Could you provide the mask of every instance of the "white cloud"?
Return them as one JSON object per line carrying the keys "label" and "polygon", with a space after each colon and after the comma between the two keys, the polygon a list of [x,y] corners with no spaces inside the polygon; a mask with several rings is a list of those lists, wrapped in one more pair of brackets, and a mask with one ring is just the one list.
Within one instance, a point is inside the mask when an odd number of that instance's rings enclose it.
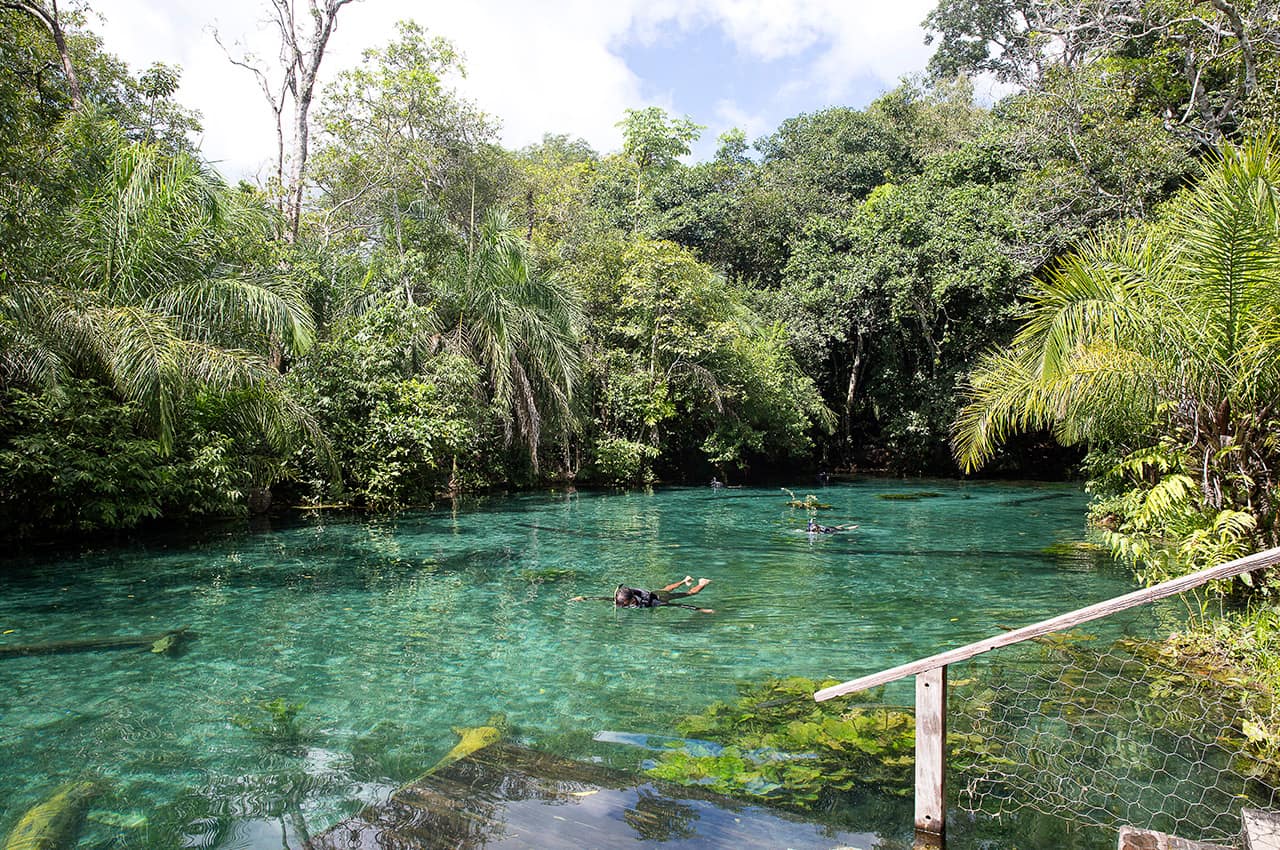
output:
{"label": "white cloud", "polygon": [[[545,131],[581,136],[599,150],[615,150],[622,140],[616,125],[625,110],[655,103],[641,92],[643,82],[627,67],[618,50],[626,44],[651,43],[673,28],[687,33],[706,26],[719,27],[743,54],[765,61],[813,52],[816,57],[799,84],[837,103],[870,77],[890,86],[904,73],[922,68],[927,54],[918,25],[934,0],[904,0],[891,4],[861,0],[536,0],[483,0],[423,7],[411,0],[370,0],[343,8],[324,64],[325,78],[358,62],[362,49],[388,42],[397,19],[414,18],[435,34],[448,36],[466,55],[468,76],[458,87],[482,109],[501,120],[503,143],[516,147],[538,141]],[[181,64],[184,70],[180,99],[205,113],[203,151],[230,177],[261,175],[272,158],[274,141],[269,113],[250,73],[231,66],[206,29],[215,24],[226,41],[240,40],[267,57],[276,53],[270,31],[259,22],[266,18],[266,0],[226,0],[212,7],[201,0],[92,0],[107,21],[101,30],[107,47],[139,70],[155,60]],[[751,125],[747,107],[726,105],[713,116],[692,116],[719,132],[735,123]],[[762,102],[776,96],[762,92]]]}
{"label": "white cloud", "polygon": [[920,24],[937,0],[898,0],[892,3],[840,0],[700,0],[707,12],[742,49],[764,60],[773,60],[815,49],[818,54],[802,84],[821,92],[834,103],[849,95],[858,83],[871,77],[892,86],[905,73],[922,70],[929,54]]}

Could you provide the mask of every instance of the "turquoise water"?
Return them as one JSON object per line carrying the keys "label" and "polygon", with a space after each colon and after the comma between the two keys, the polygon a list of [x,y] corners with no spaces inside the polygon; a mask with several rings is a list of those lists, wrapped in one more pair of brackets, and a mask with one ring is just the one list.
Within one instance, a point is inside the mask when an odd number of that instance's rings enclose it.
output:
{"label": "turquoise water", "polygon": [[[83,847],[276,848],[334,824],[428,767],[457,741],[450,728],[482,724],[501,713],[522,743],[568,754],[625,761],[589,739],[599,731],[672,734],[675,719],[735,694],[736,683],[775,674],[848,679],[1128,591],[1130,580],[1114,568],[1042,554],[1047,545],[1084,539],[1084,496],[1076,487],[867,480],[812,490],[834,507],[818,515],[825,524],[858,523],[853,533],[811,536],[800,531],[806,516],[778,489],[676,489],[644,494],[548,493],[472,501],[453,511],[421,511],[375,520],[318,514],[260,529],[234,528],[55,556],[25,555],[0,563],[0,645],[155,632],[188,624],[196,636],[174,657],[137,650],[0,658],[0,835],[59,783],[90,774],[105,778],[108,791],[91,812]],[[678,609],[616,610],[606,602],[568,603],[577,594],[610,595],[618,581],[652,589],[688,575],[713,579],[696,601],[715,614]],[[869,798],[839,819],[896,841],[909,833],[910,811],[899,802]],[[301,706],[288,741],[261,734],[270,721],[259,705],[273,698]],[[909,682],[886,697],[909,702]],[[903,492],[927,498],[883,499]]]}

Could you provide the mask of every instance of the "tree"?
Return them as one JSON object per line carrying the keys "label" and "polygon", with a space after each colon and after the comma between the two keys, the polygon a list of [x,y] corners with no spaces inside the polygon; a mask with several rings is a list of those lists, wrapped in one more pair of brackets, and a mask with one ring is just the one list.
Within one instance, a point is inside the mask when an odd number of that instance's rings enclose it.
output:
{"label": "tree", "polygon": [[929,66],[934,74],[948,78],[960,73],[989,73],[1028,90],[1039,90],[1060,73],[1074,74],[1095,63],[1106,62],[1109,79],[1137,80],[1150,114],[1157,115],[1171,131],[1187,136],[1195,145],[1212,146],[1238,132],[1246,113],[1258,110],[1257,96],[1275,89],[1280,21],[1274,1],[1238,2],[1231,0],[1128,0],[1055,2],[1048,0],[944,0],[926,17],[927,43],[940,42]]}
{"label": "tree", "polygon": [[672,118],[660,107],[648,107],[644,109],[627,109],[625,119],[617,124],[623,129],[624,139],[623,153],[635,171],[634,208],[633,231],[639,227],[643,184],[645,180],[671,170],[678,164],[678,158],[690,154],[690,144],[697,139],[702,128],[688,117]]}
{"label": "tree", "polygon": [[742,468],[754,461],[798,456],[811,448],[810,431],[830,424],[830,417],[810,379],[803,374],[787,349],[785,335],[778,326],[763,326],[754,320],[742,295],[686,249],[665,240],[621,240],[595,245],[599,255],[581,269],[588,312],[587,371],[592,409],[589,437],[597,472],[612,480],[629,482],[650,479],[658,462],[684,473],[693,462],[727,464]]}
{"label": "tree", "polygon": [[1023,239],[1007,173],[1002,171],[999,153],[976,145],[934,157],[922,175],[876,188],[848,219],[813,217],[798,238],[778,290],[761,295],[769,314],[786,323],[794,350],[841,415],[841,456],[874,465],[913,470],[946,468],[945,441],[956,407],[957,384],[979,352],[1006,341],[1027,271],[1016,258]]}
{"label": "tree", "polygon": [[139,405],[165,451],[173,447],[181,403],[195,386],[221,390],[259,388],[265,391],[246,396],[244,405],[257,411],[245,417],[273,430],[305,427],[309,420],[279,390],[278,376],[263,360],[268,340],[277,340],[296,353],[311,341],[310,321],[300,295],[283,282],[256,269],[245,254],[251,233],[265,238],[270,219],[265,212],[231,190],[191,156],[125,140],[118,127],[93,125],[93,117],[78,113],[66,131],[69,141],[81,132],[103,144],[98,151],[68,145],[61,154],[72,162],[101,159],[106,169],[88,173],[59,218],[59,225],[27,248],[35,255],[0,286],[0,376],[7,382],[54,387],[68,375],[80,374],[104,381],[122,400]]}
{"label": "tree", "polygon": [[580,309],[573,292],[536,273],[530,266],[527,246],[502,212],[488,211],[473,242],[459,249],[438,285],[426,292],[439,324],[439,337],[448,348],[467,354],[486,371],[495,404],[502,411],[508,439],[518,433],[527,449],[535,473],[539,468],[539,447],[545,422],[552,421],[567,429],[578,368],[577,329]]}
{"label": "tree", "polygon": [[322,195],[314,223],[317,233],[344,242],[359,241],[372,251],[382,250],[397,263],[407,262],[407,254],[417,254],[419,270],[432,273],[459,241],[470,240],[484,211],[496,202],[501,185],[492,148],[496,129],[491,120],[447,86],[450,77],[465,74],[459,54],[445,38],[429,39],[424,29],[410,21],[397,23],[398,37],[384,48],[366,50],[360,67],[342,73],[326,91],[318,116],[321,136],[313,170]]}
{"label": "tree", "polygon": [[508,185],[504,200],[511,211],[513,221],[523,225],[525,237],[544,266],[563,264],[574,242],[591,223],[587,195],[596,176],[599,158],[585,141],[562,135],[546,134],[540,143],[515,152],[513,167],[514,178]]}
{"label": "tree", "polygon": [[1146,218],[1195,173],[1196,161],[1186,142],[1163,127],[1161,117],[1146,110],[1133,81],[1112,74],[1103,61],[1074,71],[1056,74],[1039,89],[1010,96],[997,106],[998,121],[987,141],[1000,151],[1006,166],[1019,175],[1011,189],[1029,234],[1023,251],[1024,261],[1034,270],[1107,223],[1126,218]]}
{"label": "tree", "polygon": [[[1037,283],[1029,314],[1011,348],[985,357],[971,375],[967,402],[954,426],[954,454],[967,471],[980,467],[1013,432],[1051,428],[1060,441],[1118,450],[1151,498],[1196,507],[1211,528],[1224,516],[1232,529],[1232,511],[1248,511],[1271,546],[1278,540],[1276,487],[1278,411],[1274,402],[1280,389],[1280,313],[1275,309],[1280,285],[1280,156],[1273,139],[1227,148],[1205,168],[1198,184],[1178,197],[1157,223],[1117,228],[1089,242]],[[1151,475],[1164,482],[1151,489]]]}
{"label": "tree", "polygon": [[174,94],[178,88],[182,69],[176,65],[172,67],[160,62],[154,62],[138,79],[140,89],[150,106],[147,117],[146,140],[154,142],[157,136],[158,112],[160,103]]}
{"label": "tree", "polygon": [[[84,103],[84,96],[72,57],[63,23],[63,16],[58,6],[58,0],[50,0],[46,3],[32,0],[3,0],[0,4],[0,9],[10,9],[29,15],[47,29],[55,45],[71,95],[73,108],[79,109]],[[77,16],[84,6],[73,5]]]}
{"label": "tree", "polygon": [[[309,114],[322,60],[340,10],[354,0],[308,0],[308,7],[302,10],[297,0],[271,0],[273,20],[279,39],[280,80],[272,80],[272,71],[251,54],[236,58],[226,51],[231,62],[254,73],[275,117],[277,144],[276,179],[281,196],[281,209],[285,217],[287,239],[297,241],[307,172],[310,133]],[[287,156],[285,145],[285,112],[291,107],[292,140]]]}

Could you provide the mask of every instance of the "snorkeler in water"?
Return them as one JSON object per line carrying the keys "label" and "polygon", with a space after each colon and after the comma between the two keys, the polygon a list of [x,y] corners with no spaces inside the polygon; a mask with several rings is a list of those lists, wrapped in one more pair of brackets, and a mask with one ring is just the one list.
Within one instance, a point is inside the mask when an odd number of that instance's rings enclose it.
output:
{"label": "snorkeler in water", "polygon": [[818,524],[812,517],[809,518],[806,531],[811,534],[821,533],[827,534],[856,529],[858,525],[848,525],[826,526]]}
{"label": "snorkeler in water", "polygon": [[[570,602],[598,600],[603,601],[612,601],[616,607],[641,608],[649,608],[666,606],[686,608],[704,613],[714,613],[714,610],[675,602],[671,600],[690,597],[700,592],[710,583],[711,579],[701,578],[695,584],[691,575],[655,591],[632,588],[624,584],[619,584],[613,597],[593,597],[579,596],[571,598]],[[689,587],[687,591],[675,592],[680,587]]]}

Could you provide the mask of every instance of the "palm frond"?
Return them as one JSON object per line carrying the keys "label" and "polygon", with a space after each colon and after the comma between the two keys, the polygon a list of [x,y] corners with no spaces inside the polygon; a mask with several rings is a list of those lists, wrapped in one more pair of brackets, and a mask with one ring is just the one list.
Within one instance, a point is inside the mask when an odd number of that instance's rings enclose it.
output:
{"label": "palm frond", "polygon": [[187,335],[211,341],[223,340],[233,344],[256,338],[262,345],[269,341],[279,342],[291,354],[302,354],[314,340],[314,327],[303,295],[297,287],[280,278],[261,277],[256,279],[228,278],[194,281],[167,288],[146,301],[153,310],[176,318]]}
{"label": "palm frond", "polygon": [[1164,276],[1161,294],[1178,317],[1178,326],[1192,332],[1194,347],[1203,353],[1205,365],[1227,376],[1237,371],[1242,350],[1249,346],[1259,318],[1275,312],[1277,286],[1280,282],[1280,203],[1280,158],[1256,143],[1239,148],[1230,147],[1207,169],[1199,183],[1172,206],[1166,246],[1174,261],[1174,274]]}
{"label": "palm frond", "polygon": [[163,451],[168,452],[173,446],[178,402],[186,386],[182,380],[181,339],[168,320],[142,308],[130,305],[98,306],[84,315],[84,323],[96,345],[97,360],[105,372],[108,381],[122,398],[139,404],[154,427]]}

